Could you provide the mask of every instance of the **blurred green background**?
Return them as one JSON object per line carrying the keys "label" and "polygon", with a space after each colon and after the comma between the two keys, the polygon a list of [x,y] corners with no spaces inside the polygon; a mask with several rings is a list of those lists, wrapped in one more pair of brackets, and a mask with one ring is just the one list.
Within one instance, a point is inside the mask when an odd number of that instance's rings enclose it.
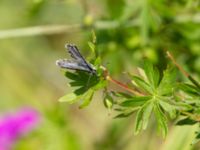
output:
{"label": "blurred green background", "polygon": [[[0,0],[0,7],[0,113],[4,113],[25,106],[31,106],[40,112],[43,118],[39,127],[28,135],[19,140],[16,144],[14,149],[19,150],[118,150],[180,150],[199,149],[198,144],[194,146],[191,143],[194,137],[195,126],[174,127],[172,122],[170,126],[169,134],[165,140],[157,134],[155,123],[153,118],[147,130],[136,136],[133,135],[134,116],[124,119],[112,119],[115,113],[104,108],[100,93],[96,94],[95,98],[89,107],[80,110],[77,105],[68,105],[64,103],[59,103],[57,100],[66,93],[70,93],[72,89],[67,86],[68,81],[63,75],[59,68],[55,65],[55,61],[60,58],[70,58],[64,48],[65,43],[74,43],[80,48],[82,53],[90,59],[91,58],[89,48],[87,43],[92,37],[91,30],[94,29],[97,37],[97,48],[105,65],[110,71],[112,75],[122,81],[128,77],[123,72],[135,72],[136,66],[141,66],[144,58],[147,58],[161,69],[164,69],[169,61],[166,57],[165,50],[171,51],[174,55],[179,63],[198,80],[200,80],[200,0],[174,0],[176,1],[164,0],[86,0]],[[177,79],[182,80],[186,80],[180,73]]]}

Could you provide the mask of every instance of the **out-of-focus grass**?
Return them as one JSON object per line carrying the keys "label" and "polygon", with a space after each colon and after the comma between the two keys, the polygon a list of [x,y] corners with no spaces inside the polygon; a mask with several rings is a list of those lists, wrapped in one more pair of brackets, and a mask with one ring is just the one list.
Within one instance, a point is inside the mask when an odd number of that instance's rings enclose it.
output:
{"label": "out-of-focus grass", "polygon": [[[129,119],[125,119],[117,120],[112,118],[114,112],[109,116],[109,112],[103,107],[103,103],[98,95],[89,107],[80,111],[76,105],[69,106],[63,103],[60,104],[57,100],[58,98],[71,90],[67,85],[67,81],[55,64],[56,59],[68,57],[64,49],[64,44],[67,42],[77,43],[87,55],[87,41],[90,35],[90,31],[86,30],[70,31],[64,34],[42,35],[30,37],[21,37],[6,39],[0,39],[0,101],[1,115],[5,112],[14,110],[21,107],[30,106],[34,108],[40,112],[43,118],[41,124],[35,131],[18,141],[15,149],[20,150],[32,149],[44,150],[67,150],[89,149],[104,150],[120,149],[127,150],[131,149],[146,150],[162,149],[166,150],[170,149],[177,150],[184,144],[185,149],[191,149],[190,144],[194,128],[186,128],[170,129],[169,135],[165,141],[156,134],[155,123],[153,119],[147,130],[140,135],[134,136],[133,131],[134,116]],[[87,1],[88,9],[83,7],[83,1],[67,0],[34,0],[32,1],[0,0],[0,30],[39,25],[62,24],[68,24],[66,25],[81,23],[87,9],[97,18],[108,18],[106,1]],[[132,28],[125,30],[119,28],[111,30],[98,32],[97,34],[100,39],[99,52],[103,56],[105,64],[110,68],[113,73],[118,74],[127,69],[132,71],[134,67],[142,61],[143,56],[150,57],[151,60],[159,65],[160,56],[163,56],[162,51],[158,51],[163,47],[156,47],[152,48],[150,44],[141,48],[141,35],[146,40],[148,33],[146,32],[149,28],[147,24],[143,24],[142,28]],[[182,55],[180,51],[175,51],[179,57],[179,60],[184,64],[185,60],[194,62],[193,71],[199,71],[199,42],[192,42],[191,38],[197,39],[191,35],[188,44],[193,48],[187,52],[192,55],[187,60],[184,49]],[[126,14],[121,19],[129,17],[133,4],[126,6]],[[144,23],[148,18],[145,17],[148,13],[144,11],[142,19]],[[116,19],[118,14],[114,14],[110,17]],[[195,62],[191,61],[195,54]],[[110,8],[111,15],[114,8]],[[134,8],[141,3],[137,2]],[[112,7],[113,2],[108,6]],[[153,44],[159,41],[152,41]],[[160,64],[165,64],[165,60]],[[197,38],[200,35],[196,33]],[[187,142],[183,141],[187,138]]]}

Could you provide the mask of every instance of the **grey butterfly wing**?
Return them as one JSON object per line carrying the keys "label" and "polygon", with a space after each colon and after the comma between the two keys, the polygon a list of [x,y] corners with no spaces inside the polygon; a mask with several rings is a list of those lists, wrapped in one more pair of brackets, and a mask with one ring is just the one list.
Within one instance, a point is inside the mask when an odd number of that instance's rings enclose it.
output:
{"label": "grey butterfly wing", "polygon": [[87,65],[87,63],[84,58],[80,53],[77,47],[75,46],[77,45],[71,44],[66,44],[65,46],[68,50],[68,51],[71,55],[71,57],[78,61],[82,63],[86,63]]}
{"label": "grey butterfly wing", "polygon": [[69,60],[65,59],[61,59],[56,61],[56,65],[57,65],[62,68],[70,69],[75,70],[80,70],[88,72],[92,72],[91,71],[89,68],[82,64],[76,61]]}
{"label": "grey butterfly wing", "polygon": [[85,70],[89,70],[89,72],[91,72],[95,74],[96,70],[92,67],[90,63],[88,63],[80,53],[77,47],[75,46],[77,45],[71,44],[66,44],[65,46],[68,50],[71,55],[71,57],[75,59],[77,62],[77,64],[80,64],[78,65],[84,67],[88,68]]}

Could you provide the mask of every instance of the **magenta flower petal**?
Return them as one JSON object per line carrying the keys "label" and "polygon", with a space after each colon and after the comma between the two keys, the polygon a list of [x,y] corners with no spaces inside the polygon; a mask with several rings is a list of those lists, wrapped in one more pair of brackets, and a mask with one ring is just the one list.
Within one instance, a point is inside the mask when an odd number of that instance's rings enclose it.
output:
{"label": "magenta flower petal", "polygon": [[38,113],[34,110],[30,108],[26,108],[15,113],[3,116],[0,120],[0,150],[7,150],[22,136],[30,132],[38,123],[40,118]]}

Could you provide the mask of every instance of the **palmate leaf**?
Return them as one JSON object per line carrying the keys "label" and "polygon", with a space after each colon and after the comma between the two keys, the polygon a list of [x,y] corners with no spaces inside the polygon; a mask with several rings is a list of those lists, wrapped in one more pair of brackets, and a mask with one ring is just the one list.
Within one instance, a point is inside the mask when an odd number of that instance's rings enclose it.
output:
{"label": "palmate leaf", "polygon": [[80,104],[79,108],[83,108],[89,105],[93,97],[95,91],[96,91],[106,86],[106,82],[103,80],[99,80],[99,82],[86,90],[86,88],[84,87],[80,87],[82,88],[77,89],[72,93],[68,94],[64,96],[59,99],[60,102],[66,102],[70,103],[70,104],[78,101],[81,100],[83,101],[81,105]]}
{"label": "palmate leaf", "polygon": [[161,79],[160,77],[160,73],[156,68],[155,69],[151,63],[145,62],[145,64],[144,71],[142,76],[143,78],[136,76],[132,77],[133,81],[132,82],[138,87],[140,91],[144,91],[147,96],[138,97],[136,96],[129,98],[127,98],[121,103],[119,105],[126,109],[139,108],[137,112],[135,124],[135,130],[134,130],[136,134],[147,127],[149,118],[153,110],[155,116],[158,123],[158,128],[161,132],[164,137],[165,137],[168,131],[167,124],[167,120],[166,113],[168,113],[170,117],[170,118],[174,118],[176,115],[176,111],[178,107],[179,106],[173,105],[177,102],[171,103],[173,98],[172,95],[175,87],[176,71],[173,69],[167,68],[164,72],[164,73]]}
{"label": "palmate leaf", "polygon": [[87,90],[96,85],[100,82],[100,78],[94,75],[92,75],[86,72],[80,71],[71,72],[67,71],[64,75],[72,81],[69,82],[70,86],[75,87],[79,87],[73,92],[76,93],[78,95],[84,94]]}
{"label": "palmate leaf", "polygon": [[83,71],[79,71],[71,72],[67,71],[65,74],[66,77],[72,80],[69,84],[72,86],[85,86],[85,85],[89,79],[88,85],[89,87],[94,85],[98,83],[99,79],[99,77],[95,76]]}
{"label": "palmate leaf", "polygon": [[86,72],[81,71],[77,71],[71,72],[67,71],[65,74],[66,77],[71,80],[69,84],[70,84],[71,87],[75,87],[76,89],[71,93],[64,96],[59,99],[60,102],[64,102],[73,103],[77,101],[81,100],[83,101],[79,108],[83,108],[89,105],[93,97],[95,91],[105,87],[107,83],[107,81],[100,77],[95,75],[90,74]]}
{"label": "palmate leaf", "polygon": [[[154,95],[158,95],[162,96],[172,94],[176,86],[175,87],[176,74],[176,70],[172,68],[167,68],[164,72],[164,74],[162,78],[160,78],[160,74],[157,68],[154,68],[152,64],[148,62],[145,62],[144,66],[144,70],[145,74],[143,74],[143,78],[136,76],[132,76],[132,83],[138,87],[139,89],[140,90],[146,92],[147,94]],[[145,81],[146,80],[148,81]]]}

